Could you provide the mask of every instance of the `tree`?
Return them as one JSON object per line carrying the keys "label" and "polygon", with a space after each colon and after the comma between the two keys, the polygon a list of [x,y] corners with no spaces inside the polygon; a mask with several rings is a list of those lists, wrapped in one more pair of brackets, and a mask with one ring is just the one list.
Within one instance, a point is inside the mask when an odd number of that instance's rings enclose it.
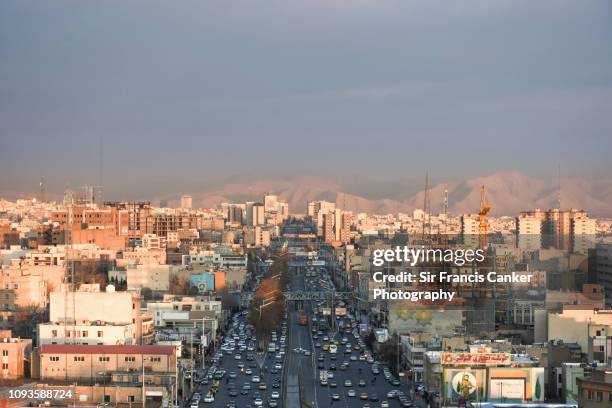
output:
{"label": "tree", "polygon": [[230,310],[232,312],[239,307],[239,304],[234,295],[233,295],[227,290],[222,290],[221,295],[222,309],[226,310]]}
{"label": "tree", "polygon": [[47,322],[49,319],[49,315],[46,308],[40,308],[35,305],[28,305],[28,306],[20,308],[16,311],[15,317],[14,334],[19,337],[29,339],[33,338],[34,330],[37,327],[39,323]]}
{"label": "tree", "polygon": [[389,338],[386,342],[382,343],[379,348],[379,355],[382,361],[385,361],[389,366],[391,370],[397,374],[399,373],[398,360],[401,359],[401,352],[398,347],[400,339],[398,335],[394,334],[393,336]]}

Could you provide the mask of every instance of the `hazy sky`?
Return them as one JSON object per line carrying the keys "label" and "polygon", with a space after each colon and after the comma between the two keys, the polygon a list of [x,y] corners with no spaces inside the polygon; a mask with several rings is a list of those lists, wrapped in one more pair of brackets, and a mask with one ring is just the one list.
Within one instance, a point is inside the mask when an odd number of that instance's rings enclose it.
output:
{"label": "hazy sky", "polygon": [[239,174],[302,172],[366,175],[379,179],[422,173],[425,166],[439,178],[485,174],[502,169],[517,169],[533,175],[555,174],[559,162],[566,173],[610,174],[612,143],[612,5],[611,1],[517,0],[502,1],[480,0],[340,0],[72,1],[1,1],[0,9],[0,191],[35,191],[42,175],[51,191],[98,181],[98,138],[104,139],[104,183],[108,192],[117,196],[138,189],[152,194],[203,187]]}

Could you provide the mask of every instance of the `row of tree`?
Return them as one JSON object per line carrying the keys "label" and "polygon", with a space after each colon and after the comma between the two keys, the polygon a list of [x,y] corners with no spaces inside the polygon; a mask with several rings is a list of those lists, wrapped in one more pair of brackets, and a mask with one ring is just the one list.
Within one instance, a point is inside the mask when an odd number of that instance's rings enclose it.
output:
{"label": "row of tree", "polygon": [[263,349],[272,332],[278,328],[285,314],[285,304],[283,292],[287,286],[288,278],[288,264],[286,252],[279,252],[272,257],[273,262],[257,288],[250,306],[249,317],[249,321],[253,325],[258,342],[258,348]]}

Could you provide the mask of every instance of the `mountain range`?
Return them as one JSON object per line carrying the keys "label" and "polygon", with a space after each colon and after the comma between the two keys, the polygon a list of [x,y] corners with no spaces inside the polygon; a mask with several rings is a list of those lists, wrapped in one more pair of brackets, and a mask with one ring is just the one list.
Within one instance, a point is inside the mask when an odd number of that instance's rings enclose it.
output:
{"label": "mountain range", "polygon": [[[354,186],[348,191],[339,183],[330,178],[300,175],[291,177],[236,177],[218,188],[192,194],[194,207],[213,207],[225,202],[260,201],[265,193],[277,194],[280,199],[289,203],[291,212],[304,212],[307,202],[311,200],[325,200],[335,202],[338,207],[357,212],[364,212],[382,214],[402,212],[409,213],[418,208],[423,208],[424,194],[424,183],[419,187],[403,193],[405,185],[398,183],[398,190],[393,190],[392,185],[385,198],[378,192],[377,197],[368,197],[366,184],[361,188]],[[480,189],[483,184],[486,189],[486,199],[492,206],[492,215],[515,215],[524,210],[536,208],[546,209],[558,207],[559,192],[558,181],[534,178],[517,171],[508,171],[464,180],[433,183],[429,190],[431,212],[435,214],[443,211],[444,191],[448,191],[448,209],[451,214],[473,213],[478,211],[480,204]],[[595,216],[612,217],[612,177],[593,179],[582,177],[573,177],[561,179],[561,208],[576,208],[583,209]],[[172,205],[178,205],[178,196],[163,197]]]}

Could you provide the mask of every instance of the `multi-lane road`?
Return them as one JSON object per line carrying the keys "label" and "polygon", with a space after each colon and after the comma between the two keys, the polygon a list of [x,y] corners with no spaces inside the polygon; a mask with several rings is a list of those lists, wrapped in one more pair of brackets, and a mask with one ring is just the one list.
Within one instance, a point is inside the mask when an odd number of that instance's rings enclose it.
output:
{"label": "multi-lane road", "polygon": [[[258,353],[254,352],[255,338],[248,324],[246,312],[233,317],[232,326],[223,342],[223,356],[213,370],[224,371],[223,377],[217,381],[210,379],[198,384],[194,391],[200,394],[199,407],[273,407],[306,408],[342,407],[347,408],[425,406],[421,401],[411,401],[411,383],[392,384],[385,365],[370,358],[372,353],[365,347],[354,326],[358,323],[345,318],[346,327],[341,328],[329,321],[330,317],[323,318],[318,312],[319,304],[315,301],[287,302],[287,318],[276,332],[276,344],[282,349],[272,352]],[[305,277],[306,267],[290,267],[290,291],[333,291],[333,286],[324,267]],[[337,352],[323,351],[324,346],[333,344],[335,339],[338,343]],[[217,390],[213,401],[207,400],[206,396],[214,386]],[[308,325],[302,325],[298,322],[300,314],[307,314]],[[327,383],[319,381],[321,371],[328,373]],[[320,330],[316,322],[327,318],[326,327]],[[404,403],[392,394],[399,392],[404,394]],[[190,407],[192,400],[186,402],[185,406]],[[209,368],[206,373],[213,377]]]}

